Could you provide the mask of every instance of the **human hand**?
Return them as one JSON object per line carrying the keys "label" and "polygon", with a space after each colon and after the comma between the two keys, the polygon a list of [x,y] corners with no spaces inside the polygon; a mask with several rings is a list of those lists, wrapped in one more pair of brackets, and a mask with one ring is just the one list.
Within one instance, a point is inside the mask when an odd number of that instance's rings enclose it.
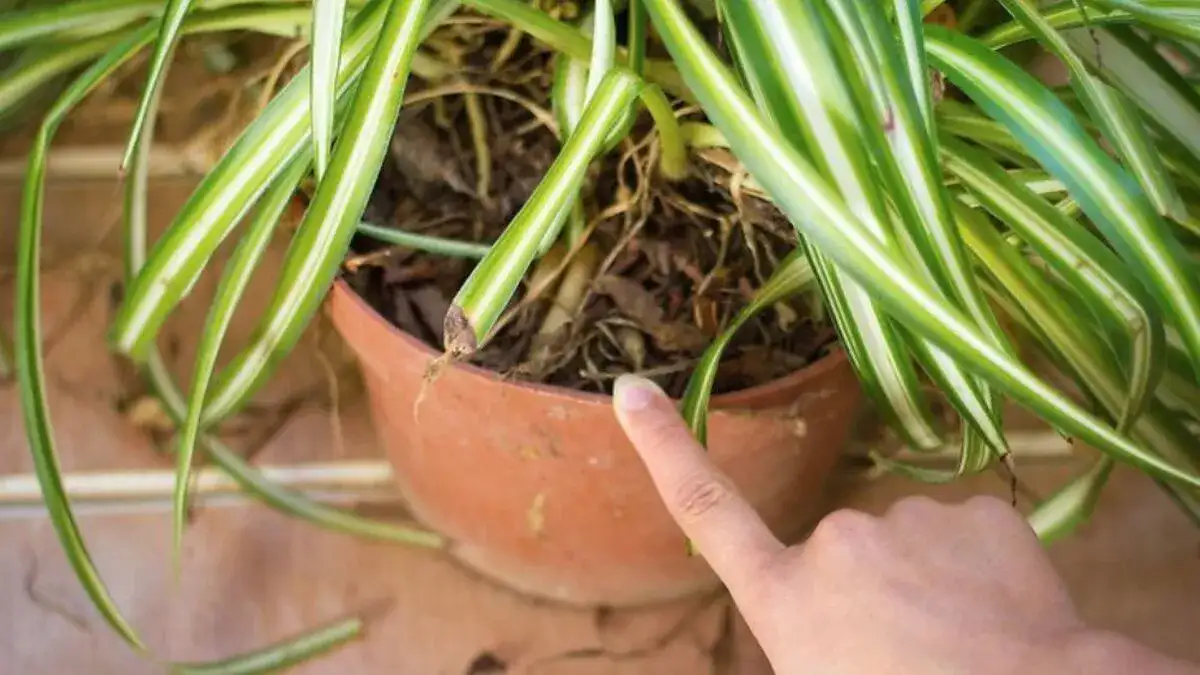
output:
{"label": "human hand", "polygon": [[726,476],[716,468],[690,434],[669,398],[648,380],[626,376],[617,381],[614,398],[617,415],[674,518],[723,581],[777,673],[863,674],[1018,673],[1194,673],[1188,666],[1158,656],[1118,636],[1086,628],[1031,528],[1009,505],[997,499],[976,497],[960,505],[943,505],[921,496],[898,501],[881,519],[846,509],[826,515],[804,544],[787,547],[778,540]]}

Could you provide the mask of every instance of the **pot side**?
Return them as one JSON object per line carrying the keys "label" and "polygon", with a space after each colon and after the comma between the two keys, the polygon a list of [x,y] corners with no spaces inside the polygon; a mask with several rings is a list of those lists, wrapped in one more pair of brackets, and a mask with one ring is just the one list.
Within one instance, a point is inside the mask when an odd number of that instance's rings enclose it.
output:
{"label": "pot side", "polygon": [[[576,605],[637,606],[708,592],[719,583],[702,558],[687,556],[684,537],[665,509],[635,451],[624,436],[611,409],[611,397],[540,385],[506,381],[493,372],[463,364],[447,367],[427,389],[418,408],[414,410],[427,367],[439,353],[391,325],[340,279],[332,289],[329,307],[333,322],[361,363],[374,419],[401,493],[417,520],[451,539],[450,554],[469,567],[509,588],[538,597]],[[823,484],[847,442],[862,395],[845,354],[839,350],[802,370],[763,386],[713,398],[708,430],[710,454],[784,542],[801,537],[820,513]]]}

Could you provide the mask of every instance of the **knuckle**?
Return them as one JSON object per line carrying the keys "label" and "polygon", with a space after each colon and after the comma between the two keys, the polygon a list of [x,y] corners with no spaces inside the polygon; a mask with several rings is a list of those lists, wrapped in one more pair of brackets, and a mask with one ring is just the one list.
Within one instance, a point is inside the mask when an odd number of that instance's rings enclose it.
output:
{"label": "knuckle", "polygon": [[900,518],[922,518],[927,517],[940,509],[942,505],[930,497],[923,495],[912,495],[899,500],[890,507],[888,515]]}
{"label": "knuckle", "polygon": [[870,538],[876,527],[876,522],[873,517],[863,512],[850,509],[840,509],[830,513],[821,520],[811,534],[808,543],[809,547],[818,550],[843,550],[857,548],[860,542]]}
{"label": "knuckle", "polygon": [[681,517],[694,521],[702,518],[726,502],[731,494],[731,488],[722,481],[712,476],[704,475],[698,475],[681,482],[675,492],[674,503]]}
{"label": "knuckle", "polygon": [[995,520],[1002,519],[1010,519],[1014,516],[1011,506],[1002,500],[990,495],[976,495],[968,499],[964,504],[964,509],[973,514]]}

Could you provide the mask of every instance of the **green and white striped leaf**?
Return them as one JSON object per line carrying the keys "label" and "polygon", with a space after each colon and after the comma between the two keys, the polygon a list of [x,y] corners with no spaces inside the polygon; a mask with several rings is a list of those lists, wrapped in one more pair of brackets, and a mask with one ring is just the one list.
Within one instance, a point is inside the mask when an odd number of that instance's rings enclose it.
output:
{"label": "green and white striped leaf", "polygon": [[0,27],[0,51],[31,43],[44,42],[50,37],[74,31],[91,29],[98,25],[103,27],[104,32],[115,32],[115,29],[161,10],[162,3],[151,0],[82,0],[77,2],[41,4],[18,10],[4,12]]}
{"label": "green and white striped leaf", "polygon": [[979,473],[988,468],[994,456],[991,447],[972,426],[967,426],[963,429],[957,463],[954,469],[943,469],[920,465],[895,459],[874,451],[868,453],[869,458],[879,471],[891,473],[913,481],[931,484],[947,484],[962,476]]}
{"label": "green and white striped leaf", "polygon": [[1067,39],[1074,44],[1080,57],[1104,79],[1131,99],[1148,119],[1152,120],[1195,159],[1200,161],[1200,93],[1174,70],[1154,49],[1149,43],[1127,27],[1114,27],[1105,31],[1094,31],[1089,34],[1076,31],[1068,34]]}
{"label": "green and white striped leaf", "polygon": [[1085,213],[1103,230],[1107,238],[1140,278],[1172,322],[1177,324],[1188,348],[1194,367],[1200,363],[1200,296],[1181,245],[1133,180],[1086,134],[1067,108],[1031,76],[969,38],[931,26],[926,29],[928,50],[935,64],[994,118],[1004,123],[1048,171],[1064,182]]}
{"label": "green and white striped leaf", "polygon": [[[555,60],[555,68],[551,91],[551,107],[557,121],[560,142],[565,142],[577,127],[587,106],[592,69],[587,61],[574,58],[566,54],[559,54]],[[536,257],[541,258],[559,239],[565,224],[567,228],[567,244],[572,245],[586,227],[586,214],[578,195],[559,217],[559,221],[545,232]],[[593,44],[593,63],[597,63],[606,70],[610,67],[612,54],[608,53],[607,65],[602,63],[603,59],[597,57],[596,52],[608,52],[600,47],[600,42],[596,40]],[[587,34],[591,35],[594,14],[586,14],[580,22],[580,29]],[[621,132],[614,128],[614,135]],[[611,45],[615,51],[615,41]]]}
{"label": "green and white striped leaf", "polygon": [[[616,49],[615,24],[596,31],[590,62],[564,54],[556,56],[551,95],[552,109],[558,122],[560,140],[564,141],[574,132],[593,93],[593,84],[598,85],[597,73],[601,77],[613,66]],[[653,117],[661,140],[660,166],[665,176],[673,181],[686,176],[687,166],[686,147],[669,101],[657,85],[647,84],[642,90],[643,101]],[[576,200],[565,216],[567,245],[574,245],[585,226],[586,215],[580,201]],[[612,129],[605,144],[605,152],[609,151],[627,137],[637,117],[637,108],[631,107]],[[562,223],[546,231],[538,252],[539,258],[559,239]],[[580,20],[579,27],[584,34],[592,36],[596,14],[587,14]],[[607,13],[611,22],[612,7],[607,3],[597,3],[596,10],[600,13]],[[630,19],[635,31],[641,30],[644,42],[645,18],[641,18],[641,28],[636,27],[637,21],[632,15]],[[640,68],[644,67],[644,52],[636,57]],[[645,14],[636,7],[630,7],[630,12]]]}
{"label": "green and white striped leaf", "polygon": [[1067,433],[1155,475],[1193,488],[1200,485],[1200,476],[1126,438],[1028,371],[1023,365],[993,345],[963,313],[943,302],[928,284],[916,276],[910,265],[882,247],[867,227],[856,219],[829,184],[762,118],[736,80],[676,4],[668,0],[646,0],[651,19],[694,95],[700,100],[707,115],[724,134],[733,149],[813,246],[819,247],[914,332],[934,342],[962,364]]}
{"label": "green and white striped leaf", "polygon": [[[1126,406],[1125,379],[1103,340],[1087,322],[1079,322],[1074,300],[1061,285],[1055,284],[1041,274],[988,224],[964,207],[956,208],[965,241],[992,279],[996,280],[1006,297],[996,298],[1013,310],[1008,314],[1042,342],[1042,346],[1079,385],[1086,396],[1101,407],[1114,420]],[[1148,453],[1193,475],[1200,474],[1200,458],[1195,451],[1195,441],[1179,421],[1153,400],[1131,425],[1130,434]],[[1161,485],[1186,511],[1195,512],[1200,508],[1200,494],[1191,486],[1163,481]],[[1121,456],[1109,454],[1117,460]]]}
{"label": "green and white striped leaf", "polygon": [[[932,97],[928,83],[930,74],[923,44],[922,18],[934,8],[927,9],[915,0],[893,0],[892,5],[904,56],[902,63],[907,66],[907,82],[916,101],[920,119],[925,127],[925,136],[932,137],[934,133],[934,121]],[[860,62],[861,67],[866,68],[876,65],[885,70],[898,66],[898,62],[884,62],[877,60],[881,54],[879,50],[885,44],[876,45],[876,60]],[[863,13],[869,15],[874,14],[879,23],[886,26],[887,22],[880,5],[872,3],[861,5]],[[876,22],[868,18],[868,26]],[[902,76],[895,79],[903,81]]]}
{"label": "green and white striped leaf", "polygon": [[[75,0],[64,2],[28,3],[28,8],[13,11],[0,10],[4,17],[0,24],[0,52],[22,46],[56,43],[61,46],[125,32],[141,19],[163,16],[165,4],[162,0]],[[259,0],[193,0],[193,10],[185,17],[184,28],[201,10],[208,15],[221,15],[228,19],[243,15],[300,14],[305,17],[292,25],[307,29],[313,14],[306,4],[295,4],[286,1],[272,0],[264,3]],[[269,33],[290,38],[302,37],[296,28],[285,30],[264,24]],[[350,0],[350,5],[361,5],[364,0]],[[231,25],[228,30],[237,30],[241,26]]]}
{"label": "green and white striped leaf", "polygon": [[943,138],[942,151],[946,169],[960,180],[989,212],[1008,225],[1021,240],[1031,245],[1076,294],[1096,321],[1114,349],[1129,356],[1125,363],[1130,384],[1125,407],[1118,417],[1118,429],[1125,429],[1138,417],[1155,390],[1165,365],[1166,345],[1160,314],[1137,280],[1131,277],[1115,254],[1082,225],[1072,220],[1017,181],[984,154],[954,140]]}
{"label": "green and white striped leaf", "polygon": [[351,617],[322,626],[299,635],[287,638],[273,645],[219,661],[190,663],[174,663],[170,665],[171,675],[260,675],[281,671],[319,656],[361,637],[366,629],[361,617]]}
{"label": "green and white striped leaf", "polygon": [[144,29],[131,33],[72,82],[46,114],[29,153],[18,226],[18,254],[16,280],[15,341],[17,378],[29,447],[49,518],[59,538],[63,550],[77,578],[99,613],[114,631],[139,653],[147,649],[135,630],[116,605],[92,560],[75,518],[63,482],[53,434],[53,427],[46,398],[40,310],[40,249],[47,155],[57,129],[73,108],[152,40],[153,31]]}
{"label": "green and white striped leaf", "polygon": [[1090,519],[1092,513],[1114,465],[1110,457],[1101,457],[1085,472],[1071,480],[1052,495],[1041,502],[1027,518],[1031,527],[1043,543],[1050,543],[1070,534],[1080,525]]}
{"label": "green and white striped leaf", "polygon": [[[244,131],[179,210],[165,235],[157,242],[144,268],[129,286],[128,293],[113,322],[109,340],[115,350],[141,362],[165,320],[190,289],[217,248],[276,176],[304,149],[311,146],[311,127],[308,110],[311,77],[303,69],[272,101]],[[354,15],[339,65],[338,111],[345,107],[379,29],[386,4],[383,0],[372,0]],[[222,16],[213,15],[196,21],[196,30],[231,29],[267,21],[275,24],[283,19],[275,11],[241,10]],[[426,36],[458,6],[458,0],[434,0],[422,30]],[[292,20],[310,20],[311,11],[301,7]]]}
{"label": "green and white striped leaf", "polygon": [[[868,154],[856,132],[853,103],[834,65],[834,58],[815,10],[808,5],[799,13],[789,14],[775,3],[756,4],[724,0],[719,5],[730,42],[759,108],[794,148],[813,157],[813,161],[835,173],[835,182],[858,216],[870,222],[874,236],[891,247],[894,242],[883,198],[873,177]],[[942,442],[901,335],[859,286],[844,277],[818,250],[805,246],[835,327],[864,388],[889,422],[914,450],[938,448]]]}
{"label": "green and white striped leaf", "polygon": [[[870,116],[861,127],[899,217],[904,232],[910,237],[916,254],[914,258],[927,268],[931,277],[958,306],[974,316],[981,327],[993,333],[998,343],[1003,345],[1003,337],[977,286],[972,269],[950,212],[950,198],[938,162],[936,137],[932,135],[933,119],[929,99],[927,67],[923,58],[904,67],[914,52],[925,53],[920,33],[909,31],[909,40],[916,42],[902,52],[884,18],[882,7],[875,5],[860,5],[850,0],[836,0],[830,4],[839,22],[856,67],[875,96],[876,103]],[[897,0],[904,14],[915,20],[915,6],[908,0]]]}
{"label": "green and white striped leaf", "polygon": [[310,105],[312,125],[313,153],[317,181],[324,178],[334,134],[334,109],[337,96],[337,81],[347,0],[313,0],[313,35],[311,47],[310,72],[312,80],[310,87]]}
{"label": "green and white striped leaf", "polygon": [[[155,245],[144,266],[132,282],[113,322],[109,339],[114,349],[138,361],[144,360],[164,321],[191,288],[216,250],[267,187],[301,151],[311,146],[311,127],[308,110],[310,79],[303,70],[276,96],[217,163],[177,213],[170,227]],[[345,100],[365,63],[387,5],[381,0],[374,0],[356,16],[346,40],[339,69],[339,100]]]}
{"label": "green and white striped leaf", "polygon": [[607,137],[613,127],[627,112],[641,88],[641,80],[623,68],[612,68],[588,104],[578,125],[527,202],[460,288],[446,317],[445,346],[447,352],[457,357],[469,356],[485,343],[494,324],[509,302],[536,256],[547,232],[556,227],[560,217],[578,195],[589,164],[602,151]]}
{"label": "green and white striped leaf", "polygon": [[278,286],[250,343],[220,373],[205,408],[204,423],[222,419],[240,407],[291,350],[315,313],[335,277],[359,222],[384,160],[408,80],[413,55],[422,37],[422,20],[431,0],[390,0],[379,35],[353,96],[339,140],[331,155],[328,179],[320,182],[283,261]]}
{"label": "green and white striped leaf", "polygon": [[588,76],[586,87],[585,103],[593,97],[603,78],[614,64],[616,48],[616,39],[615,22],[611,0],[596,0],[592,25],[592,49],[591,58],[588,65]]}
{"label": "green and white striped leaf", "polygon": [[[559,54],[556,58],[551,94],[552,109],[559,124],[559,138],[565,141],[579,123],[586,105],[604,74],[614,65],[617,46],[611,6],[605,7],[598,4],[596,10],[608,10],[608,21],[597,21],[597,14],[591,13],[585,15],[579,22],[579,30],[590,38],[597,33],[592,43],[590,60],[575,58],[566,53]],[[636,118],[636,108],[630,108],[629,112],[612,129],[606,142],[606,151],[610,150],[626,138]],[[610,25],[600,26],[603,30],[596,31],[597,23]]]}
{"label": "green and white striped leaf", "polygon": [[159,33],[151,59],[146,80],[132,126],[121,169],[126,168],[143,137],[142,128],[147,122],[147,115],[152,102],[157,96],[157,92],[166,76],[170,61],[173,57],[183,24],[191,5],[192,0],[168,0],[161,19]]}
{"label": "green and white striped leaf", "polygon": [[[147,122],[137,131],[143,136],[134,144],[135,152],[130,158],[124,188],[123,228],[125,232],[125,276],[127,281],[144,262],[144,255],[147,233],[147,203],[149,188],[149,160],[162,92],[161,88],[154,92],[146,105]],[[182,563],[182,542],[187,512],[187,493],[192,456],[192,445],[177,451],[176,479],[173,494],[172,543],[172,555],[173,567],[177,576]],[[156,350],[147,366],[156,374],[167,372],[165,363]],[[167,405],[182,404],[180,397],[176,394]]]}
{"label": "green and white striped leaf", "polygon": [[[1153,140],[1132,103],[1120,92],[1105,84],[1089,72],[1083,61],[1066,39],[1050,26],[1026,0],[999,0],[1013,16],[1028,27],[1041,44],[1065,64],[1070,75],[1072,85],[1094,121],[1103,129],[1105,136],[1125,161],[1160,214],[1179,220],[1187,218],[1186,209],[1154,145]],[[1095,49],[1090,35],[1085,45],[1076,40],[1076,49]]]}
{"label": "green and white striped leaf", "polygon": [[1200,42],[1200,4],[1187,0],[1089,0],[1107,13],[1126,12],[1139,27],[1154,32],[1191,42]]}
{"label": "green and white striped leaf", "polygon": [[[841,1],[830,3],[848,47],[846,70],[858,69],[873,95],[875,106],[864,95],[862,103],[867,118],[861,129],[888,190],[916,267],[924,271],[948,299],[973,318],[998,347],[1013,352],[976,283],[974,273],[949,212],[950,197],[937,162],[936,139],[930,134],[933,123],[927,69],[923,57],[912,63],[914,52],[925,53],[919,30],[900,30],[904,39],[911,43],[902,54],[879,5]],[[973,431],[964,434],[963,467],[979,465],[973,456],[978,440],[984,440],[1000,457],[1009,453],[1002,429],[999,401],[982,382],[965,376],[957,365],[940,350],[919,343],[912,346],[925,367]],[[898,0],[897,13],[905,22],[917,23],[916,7],[907,0]]]}
{"label": "green and white striped leaf", "polygon": [[949,134],[986,148],[994,157],[1016,167],[1025,168],[1034,168],[1036,163],[1022,144],[1006,127],[983,114],[977,107],[950,99],[944,99],[937,108],[936,113],[938,130],[943,134]]}
{"label": "green and white striped leaf", "polygon": [[[1059,2],[1038,9],[1039,14],[1047,25],[1055,30],[1065,30],[1084,27],[1092,27],[1133,22],[1134,18],[1126,11],[1108,11],[1086,6],[1077,0],[1063,0]],[[1035,39],[1035,35],[1028,24],[1017,19],[1013,19],[1007,23],[994,27],[979,38],[980,42],[995,50],[1010,46],[1025,41]]]}
{"label": "green and white striped leaf", "polygon": [[[847,37],[835,24],[825,22],[817,11],[794,12],[772,1],[761,0],[750,4],[728,2],[721,7],[745,76],[759,94],[759,105],[804,146],[818,148],[813,158],[836,183],[853,211],[873,228],[886,246],[897,247],[880,185],[870,160],[871,151],[888,145],[874,107],[883,93],[878,87],[870,90],[854,76],[856,66],[840,47]],[[888,327],[867,296],[852,282],[827,277],[838,272],[832,267],[814,259],[814,266],[828,297],[843,298],[847,305],[832,312],[844,341],[855,344],[848,349],[862,380],[892,386],[868,387],[868,391],[883,393],[884,416],[901,421],[898,428],[934,429],[928,412],[914,411],[909,401],[920,400],[915,379],[899,369],[908,358],[900,333]],[[936,348],[916,345],[929,372],[942,384],[959,410],[981,428],[1000,454],[1005,451],[1002,431],[984,399],[985,391],[959,371],[958,367]],[[905,434],[916,449],[940,447],[936,434]],[[917,117],[921,114],[912,85],[903,93]],[[933,162],[933,189],[943,189]],[[857,44],[863,57],[871,58],[863,38]],[[894,165],[891,155],[884,153],[879,160]],[[833,9],[840,18],[843,9],[856,9],[845,5]],[[924,136],[924,127],[918,125],[916,134]]]}
{"label": "green and white striped leaf", "polygon": [[693,435],[703,445],[707,444],[707,419],[712,390],[725,349],[739,330],[750,320],[767,309],[811,287],[815,281],[815,274],[802,247],[797,249],[780,261],[772,275],[746,306],[742,308],[720,335],[708,346],[695,366],[682,399],[681,413]]}
{"label": "green and white striped leaf", "polygon": [[[588,96],[588,62],[582,59],[574,58],[566,54],[559,54],[555,59],[554,76],[551,92],[551,107],[559,127],[559,140],[565,141],[578,124],[585,108]],[[580,20],[580,29],[586,34],[590,34],[593,17],[589,13]]]}
{"label": "green and white striped leaf", "polygon": [[119,34],[107,35],[78,42],[44,48],[32,48],[19,59],[0,73],[0,116],[8,115],[41,88],[59,77],[95,60],[129,37],[130,33]]}
{"label": "green and white striped leaf", "polygon": [[[202,436],[197,440],[207,456],[251,497],[280,512],[331,531],[383,541],[440,549],[445,543],[444,538],[434,533],[396,523],[369,519],[313,501],[302,494],[275,484],[213,436]],[[133,278],[145,263],[148,236],[147,203],[150,143],[144,143],[133,157],[125,183],[124,228],[124,262],[126,283]],[[179,427],[185,427],[188,415],[187,405],[156,347],[151,345],[142,373],[169,418]],[[244,283],[237,278],[252,271],[252,265],[247,264],[257,243],[242,242],[230,262],[231,270],[225,274],[221,285],[227,289]],[[143,130],[148,136],[152,134],[153,118]]]}
{"label": "green and white striped leaf", "polygon": [[226,264],[214,295],[197,348],[187,402],[187,414],[179,433],[176,454],[177,465],[173,509],[173,528],[176,551],[180,550],[187,511],[190,468],[201,429],[202,415],[211,378],[217,363],[219,352],[236,310],[263,255],[266,251],[281,217],[290,203],[301,180],[307,173],[311,164],[311,154],[305,151],[276,180],[260,200],[241,240]]}
{"label": "green and white striped leaf", "polygon": [[[96,36],[27,47],[12,65],[0,74],[0,118],[9,113],[32,94],[58,77],[94,60],[127,36],[133,28],[97,32]],[[185,33],[195,33],[242,30],[293,38],[307,30],[312,15],[308,8],[295,5],[256,5],[250,4],[190,13],[182,28]],[[147,16],[162,8],[162,4],[143,0],[119,0]],[[102,7],[109,4],[109,0],[99,2],[85,1],[80,3]],[[0,36],[8,23],[0,20]],[[93,22],[98,21],[93,15],[87,14]]]}

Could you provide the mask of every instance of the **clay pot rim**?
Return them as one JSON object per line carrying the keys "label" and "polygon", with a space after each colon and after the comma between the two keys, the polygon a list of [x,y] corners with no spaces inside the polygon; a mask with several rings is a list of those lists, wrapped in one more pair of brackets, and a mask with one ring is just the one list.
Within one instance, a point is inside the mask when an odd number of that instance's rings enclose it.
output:
{"label": "clay pot rim", "polygon": [[[828,354],[798,370],[769,382],[733,392],[713,395],[710,402],[716,408],[735,408],[781,392],[798,390],[808,381],[821,377],[825,372],[839,367],[848,356],[838,343]],[[559,399],[567,399],[579,404],[611,406],[611,395],[579,391],[560,386],[505,379],[495,372],[469,363],[455,363],[451,367],[464,374],[493,383]],[[354,307],[367,315],[368,321],[424,355],[434,359],[441,354],[419,339],[398,328],[384,318],[342,278],[338,276],[332,290],[348,298]]]}

